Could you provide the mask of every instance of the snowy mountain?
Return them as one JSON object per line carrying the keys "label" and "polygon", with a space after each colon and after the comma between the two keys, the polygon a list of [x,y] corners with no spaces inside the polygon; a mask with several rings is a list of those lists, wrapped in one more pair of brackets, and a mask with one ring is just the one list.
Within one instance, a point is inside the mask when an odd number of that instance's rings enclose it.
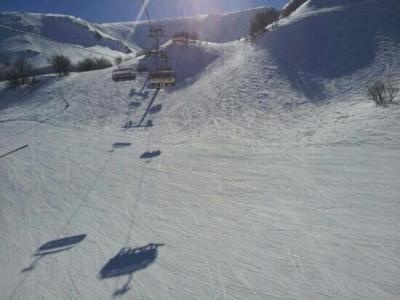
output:
{"label": "snowy mountain", "polygon": [[[117,56],[128,57],[133,57],[137,51],[151,46],[148,41],[148,34],[149,26],[147,22],[136,22],[101,24],[93,24],[76,17],[63,15],[11,12],[7,13],[0,13],[0,66],[7,67],[19,58],[25,58],[37,68],[49,66],[49,59],[56,54],[62,54],[68,56],[74,62],[86,57],[105,57],[112,60]],[[162,42],[169,41],[176,32],[185,31],[193,31],[198,33],[201,40],[220,43],[231,41],[247,35],[251,18],[262,8],[258,8],[241,12],[176,19],[169,19],[154,21],[154,25],[161,25],[165,27],[167,35]]]}
{"label": "snowy mountain", "polygon": [[[254,43],[233,38],[227,42],[198,42],[187,47],[168,42],[164,46],[178,75],[177,86],[159,91],[148,89],[146,75],[139,75],[136,81],[115,83],[111,79],[112,69],[74,74],[61,78],[51,75],[42,76],[38,85],[16,89],[0,86],[0,288],[4,299],[137,299],[398,299],[400,294],[400,217],[399,196],[400,98],[387,107],[379,107],[365,98],[367,85],[380,77],[400,82],[400,7],[397,0],[309,0],[287,19],[282,19],[277,30],[259,36]],[[123,36],[123,25],[106,25],[93,28],[117,40]],[[125,42],[130,48],[141,39],[137,36]],[[141,63],[136,58],[123,66]],[[151,119],[153,127],[145,127]]]}
{"label": "snowy mountain", "polygon": [[[242,38],[248,35],[250,23],[252,18],[266,7],[260,7],[239,12],[211,15],[206,15],[194,17],[171,19],[166,19],[154,21],[154,26],[163,26],[166,30],[166,36],[163,41],[171,39],[175,33],[185,31],[198,33],[200,40],[217,43],[223,43],[237,40],[238,38]],[[147,48],[152,46],[148,44],[148,34],[149,26],[147,22],[136,22],[113,23],[98,25],[97,27],[103,31],[131,45],[137,45],[142,48]]]}
{"label": "snowy mountain", "polygon": [[4,66],[10,66],[17,58],[25,58],[36,67],[42,67],[49,64],[48,59],[57,54],[62,54],[70,57],[74,62],[84,57],[97,56],[104,56],[111,58],[118,56],[125,56],[134,51],[120,41],[112,37],[101,31],[82,19],[70,16],[46,14],[9,12],[11,13],[0,13],[0,64]]}

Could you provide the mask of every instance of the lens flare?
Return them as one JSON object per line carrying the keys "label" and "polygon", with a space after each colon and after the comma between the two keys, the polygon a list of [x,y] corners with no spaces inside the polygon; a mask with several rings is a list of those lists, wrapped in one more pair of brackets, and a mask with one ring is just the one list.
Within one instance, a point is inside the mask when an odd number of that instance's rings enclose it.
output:
{"label": "lens flare", "polygon": [[134,23],[133,27],[130,32],[126,39],[126,42],[130,42],[129,41],[134,33],[135,35],[137,24],[137,22],[142,19],[143,16],[150,2],[150,0],[143,0],[142,3],[141,9],[139,11],[134,21]]}

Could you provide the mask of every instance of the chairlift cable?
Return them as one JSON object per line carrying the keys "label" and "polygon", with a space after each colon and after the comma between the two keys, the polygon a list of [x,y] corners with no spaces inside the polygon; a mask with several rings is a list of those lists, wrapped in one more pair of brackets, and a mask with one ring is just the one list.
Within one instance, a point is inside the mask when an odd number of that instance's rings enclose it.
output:
{"label": "chairlift cable", "polygon": [[145,13],[149,23],[150,27],[152,27],[152,24],[151,19],[148,12],[147,7],[146,0],[142,0],[142,2],[144,6]]}

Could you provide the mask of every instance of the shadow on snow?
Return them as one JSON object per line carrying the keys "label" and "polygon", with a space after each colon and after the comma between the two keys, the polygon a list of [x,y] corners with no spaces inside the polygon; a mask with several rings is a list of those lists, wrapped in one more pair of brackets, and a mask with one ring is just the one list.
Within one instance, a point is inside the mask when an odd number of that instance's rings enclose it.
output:
{"label": "shadow on snow", "polygon": [[64,238],[51,241],[44,244],[37,249],[33,254],[34,257],[37,257],[30,265],[22,270],[22,272],[25,272],[33,270],[38,262],[45,256],[65,251],[70,249],[74,247],[86,238],[86,234],[81,234],[83,235],[78,235]]}
{"label": "shadow on snow", "polygon": [[132,280],[133,273],[146,268],[151,264],[155,262],[158,254],[158,247],[164,246],[164,244],[149,244],[145,246],[132,249],[133,248],[122,248],[119,253],[109,260],[103,267],[99,273],[100,279],[104,279],[117,277],[121,276],[128,275],[128,279],[124,286],[118,289],[114,292],[114,296],[124,295],[130,288],[130,284]]}

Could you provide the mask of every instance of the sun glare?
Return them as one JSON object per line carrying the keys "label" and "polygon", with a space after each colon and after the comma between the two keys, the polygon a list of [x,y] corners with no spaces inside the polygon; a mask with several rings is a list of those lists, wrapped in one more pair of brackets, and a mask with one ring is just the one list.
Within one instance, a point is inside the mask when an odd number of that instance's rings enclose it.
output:
{"label": "sun glare", "polygon": [[129,41],[133,34],[135,33],[137,25],[137,22],[142,19],[143,16],[147,7],[148,7],[150,0],[140,0],[142,1],[142,5],[141,8],[138,13],[134,21],[135,21],[135,23],[129,35],[128,35],[126,40]]}

